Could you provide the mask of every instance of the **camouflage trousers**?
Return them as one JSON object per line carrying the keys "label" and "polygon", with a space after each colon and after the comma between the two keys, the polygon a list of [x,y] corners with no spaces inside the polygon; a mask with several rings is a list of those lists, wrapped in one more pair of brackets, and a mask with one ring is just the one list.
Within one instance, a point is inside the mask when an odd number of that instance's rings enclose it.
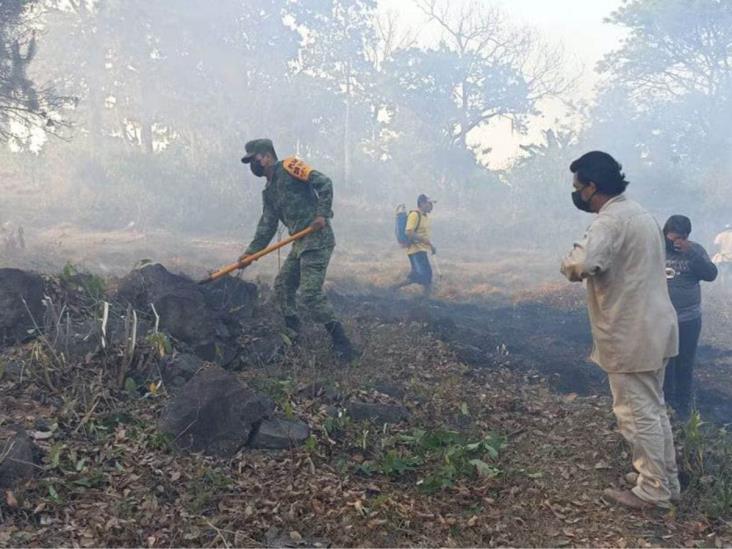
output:
{"label": "camouflage trousers", "polygon": [[332,247],[322,249],[308,250],[297,253],[293,250],[287,257],[275,281],[275,299],[281,311],[284,316],[297,316],[296,294],[299,288],[303,304],[314,321],[325,324],[336,320],[334,312],[323,290],[323,286],[329,262],[333,251]]}

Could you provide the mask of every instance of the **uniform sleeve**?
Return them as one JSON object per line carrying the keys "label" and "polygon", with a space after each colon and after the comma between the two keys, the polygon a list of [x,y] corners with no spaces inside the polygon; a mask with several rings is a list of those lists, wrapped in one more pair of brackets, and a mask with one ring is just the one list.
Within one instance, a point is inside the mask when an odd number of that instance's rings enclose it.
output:
{"label": "uniform sleeve", "polygon": [[311,185],[316,194],[317,198],[316,217],[333,218],[332,204],[333,200],[333,185],[331,179],[320,172],[312,171],[308,179],[309,184]]}
{"label": "uniform sleeve", "polygon": [[578,282],[606,271],[612,263],[617,253],[619,245],[618,239],[619,233],[614,220],[598,217],[590,226],[581,241],[575,243],[572,249],[562,262],[561,267],[561,273],[571,281]]}
{"label": "uniform sleeve", "polygon": [[277,230],[279,219],[269,200],[265,196],[263,199],[263,212],[258,223],[254,238],[246,250],[245,254],[252,254],[261,250],[267,246],[275,234]]}
{"label": "uniform sleeve", "polygon": [[701,280],[709,282],[713,281],[717,278],[718,272],[717,266],[712,262],[707,253],[701,245],[692,244],[692,247],[690,251],[690,262],[691,268],[695,275]]}

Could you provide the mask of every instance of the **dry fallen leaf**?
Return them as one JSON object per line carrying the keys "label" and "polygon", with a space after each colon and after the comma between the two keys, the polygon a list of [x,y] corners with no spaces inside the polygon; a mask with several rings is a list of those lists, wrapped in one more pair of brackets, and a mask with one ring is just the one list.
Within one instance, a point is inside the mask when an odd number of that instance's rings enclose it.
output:
{"label": "dry fallen leaf", "polygon": [[7,490],[6,493],[6,504],[11,508],[17,508],[18,506],[18,502],[12,490]]}

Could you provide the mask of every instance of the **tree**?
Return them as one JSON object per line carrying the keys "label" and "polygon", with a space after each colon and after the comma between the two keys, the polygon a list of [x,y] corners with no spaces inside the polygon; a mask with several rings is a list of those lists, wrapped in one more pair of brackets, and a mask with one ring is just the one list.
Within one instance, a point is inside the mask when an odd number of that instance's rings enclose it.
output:
{"label": "tree", "polygon": [[416,111],[426,116],[442,130],[454,143],[469,147],[469,134],[488,125],[497,118],[508,118],[518,131],[525,131],[528,116],[539,113],[539,104],[543,99],[559,96],[570,89],[572,81],[563,74],[564,57],[561,48],[547,46],[530,30],[512,28],[498,9],[476,2],[459,5],[441,0],[420,0],[418,4],[431,21],[442,31],[440,46],[433,49],[410,48],[397,55],[392,70],[399,83],[397,87],[404,90],[403,99]]}
{"label": "tree", "polygon": [[[298,53],[299,35],[283,21],[286,0],[250,0],[244,6],[240,0],[219,0],[213,10],[205,0],[176,1],[102,0],[91,2],[84,0],[49,0],[43,40],[61,54],[41,56],[42,67],[61,89],[80,95],[75,140],[64,150],[64,163],[78,197],[97,197],[92,207],[80,203],[79,212],[85,223],[107,228],[125,226],[132,220],[138,227],[158,223],[185,229],[231,227],[233,220],[241,220],[241,202],[259,200],[254,187],[241,185],[243,170],[239,160],[246,140],[268,133],[273,137],[284,136],[291,103],[283,100],[291,87],[289,66]],[[283,149],[294,144],[281,139]],[[57,151],[45,151],[47,157]]]}
{"label": "tree", "polygon": [[608,18],[609,23],[625,27],[629,32],[629,36],[621,48],[606,55],[599,67],[600,71],[621,77],[624,84],[637,102],[646,104],[655,101],[670,101],[691,95],[700,95],[714,99],[729,99],[732,70],[732,3],[728,0],[633,0],[626,3]]}
{"label": "tree", "polygon": [[376,41],[376,0],[320,0],[294,3],[291,8],[295,23],[303,29],[304,37],[300,58],[300,72],[324,83],[324,90],[328,95],[343,98],[342,133],[338,132],[342,138],[343,181],[347,186],[351,178],[352,158],[354,143],[354,126],[362,130],[373,118],[368,115],[377,108],[369,102],[374,84],[375,67],[369,56],[369,49]]}
{"label": "tree", "polygon": [[0,140],[20,139],[26,136],[33,128],[41,127],[50,132],[60,129],[62,125],[59,111],[70,102],[70,98],[58,97],[49,86],[38,86],[28,75],[29,67],[36,55],[38,46],[35,34],[27,23],[35,4],[32,0],[5,0],[0,3]]}
{"label": "tree", "polygon": [[608,22],[628,29],[628,36],[622,46],[605,57],[598,68],[604,75],[604,89],[593,115],[593,123],[587,134],[592,140],[611,139],[627,151],[628,160],[645,183],[646,193],[665,213],[682,207],[687,213],[703,215],[707,219],[724,210],[732,199],[732,187],[728,183],[732,173],[730,158],[732,139],[729,129],[732,124],[732,2],[728,0],[634,0],[626,3],[609,17]]}
{"label": "tree", "polygon": [[[529,118],[540,113],[542,101],[560,95],[570,89],[574,82],[563,73],[564,58],[561,48],[544,45],[535,32],[511,26],[500,11],[479,2],[458,4],[442,0],[419,0],[418,5],[429,19],[431,25],[440,31],[440,42],[433,47],[411,47],[397,51],[385,65],[385,71],[390,77],[389,91],[393,112],[391,124],[399,136],[391,150],[407,147],[412,158],[404,163],[429,167],[427,177],[437,181],[440,188],[460,196],[466,182],[476,180],[476,169],[486,171],[481,159],[490,149],[480,135],[498,119],[508,119],[516,131],[526,132]],[[486,175],[477,179],[489,185],[501,185],[496,178]],[[468,192],[463,200],[470,201]]]}

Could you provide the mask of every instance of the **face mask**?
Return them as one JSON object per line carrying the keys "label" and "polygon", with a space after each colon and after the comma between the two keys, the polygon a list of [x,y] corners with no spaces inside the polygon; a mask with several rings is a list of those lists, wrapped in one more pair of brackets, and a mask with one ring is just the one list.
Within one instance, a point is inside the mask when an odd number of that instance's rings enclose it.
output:
{"label": "face mask", "polygon": [[250,170],[256,177],[260,177],[264,176],[265,172],[264,168],[260,161],[254,158],[250,163]]}
{"label": "face mask", "polygon": [[580,210],[585,212],[592,213],[590,202],[595,193],[594,192],[586,202],[581,195],[581,189],[576,191],[572,192],[572,200],[576,208]]}

